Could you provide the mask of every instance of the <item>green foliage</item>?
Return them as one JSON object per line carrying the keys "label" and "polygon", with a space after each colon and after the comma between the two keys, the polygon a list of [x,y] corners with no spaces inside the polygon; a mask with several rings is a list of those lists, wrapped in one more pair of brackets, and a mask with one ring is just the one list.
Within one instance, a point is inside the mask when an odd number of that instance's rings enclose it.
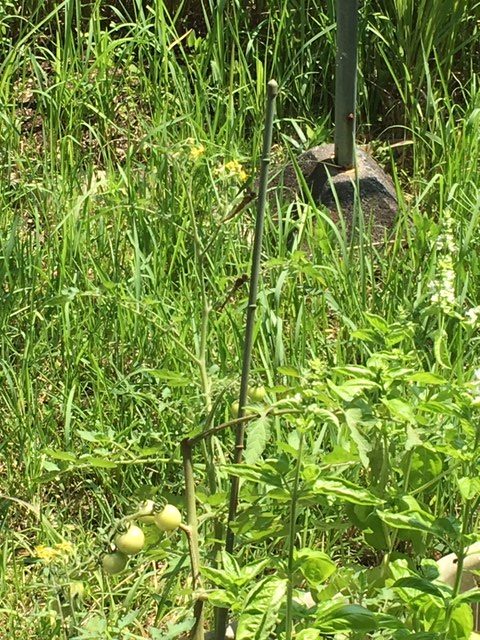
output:
{"label": "green foliage", "polygon": [[[118,576],[104,577],[97,565],[115,518],[141,499],[161,496],[181,506],[183,486],[179,441],[230,419],[228,405],[237,394],[253,222],[249,203],[259,159],[266,80],[274,75],[281,87],[274,164],[330,137],[334,60],[333,1],[171,3],[131,1],[113,3],[72,1],[0,3],[0,281],[0,416],[2,427],[0,486],[2,638],[181,638],[192,626],[187,543],[146,528],[146,550]],[[234,435],[225,429],[194,450],[207,621],[215,604],[230,604],[241,635],[316,638],[339,631],[353,638],[425,639],[467,638],[472,628],[471,606],[479,594],[457,594],[438,582],[431,559],[437,553],[458,552],[475,540],[478,528],[479,286],[479,162],[480,96],[477,76],[479,8],[478,2],[385,0],[362,3],[360,19],[359,137],[390,169],[400,188],[400,212],[392,242],[379,247],[366,236],[358,247],[315,204],[270,202],[255,331],[252,384],[268,387],[268,401],[248,408],[256,415],[247,428],[247,465],[229,465]],[[240,545],[234,557],[220,556],[215,543],[226,527],[225,498],[231,474],[241,478],[240,513],[233,526]]]}

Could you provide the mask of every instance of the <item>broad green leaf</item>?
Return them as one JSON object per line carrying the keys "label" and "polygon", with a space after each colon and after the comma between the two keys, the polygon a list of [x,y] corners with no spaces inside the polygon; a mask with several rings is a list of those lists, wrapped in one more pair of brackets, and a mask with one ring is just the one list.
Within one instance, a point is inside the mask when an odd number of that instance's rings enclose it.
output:
{"label": "broad green leaf", "polygon": [[454,607],[447,637],[457,640],[473,640],[471,635],[474,628],[472,608],[470,603],[465,602],[461,602]]}
{"label": "broad green leaf", "polygon": [[60,467],[58,465],[51,461],[47,460],[42,460],[41,463],[42,468],[46,471],[52,473],[60,471]]}
{"label": "broad green leaf", "polygon": [[457,482],[462,498],[466,501],[473,499],[476,496],[480,494],[480,478],[473,478],[464,477],[460,478],[457,478]]}
{"label": "broad green leaf", "polygon": [[87,430],[83,430],[79,429],[80,430],[76,430],[75,434],[82,439],[89,442],[96,443],[104,441],[104,436],[96,432],[92,432]]}
{"label": "broad green leaf", "polygon": [[43,449],[43,453],[53,459],[70,462],[78,462],[77,458],[73,453],[61,450]]}
{"label": "broad green leaf", "polygon": [[295,565],[300,571],[308,582],[309,587],[317,587],[328,579],[337,569],[336,565],[330,557],[326,553],[308,548],[303,548],[295,552]]}
{"label": "broad green leaf", "polygon": [[336,466],[340,466],[353,463],[359,461],[359,456],[356,452],[348,451],[337,445],[335,445],[334,449],[330,452],[325,455],[322,461],[323,464],[329,467]]}
{"label": "broad green leaf", "polygon": [[395,638],[399,640],[439,640],[439,635],[435,631],[434,633],[426,632],[412,633],[407,632],[396,635],[395,634]]}
{"label": "broad green leaf", "polygon": [[367,490],[346,480],[337,478],[320,478],[313,483],[312,490],[314,494],[332,496],[353,504],[374,505],[380,505],[384,502],[375,496]]}
{"label": "broad green leaf", "polygon": [[301,374],[299,370],[293,367],[289,366],[280,366],[282,367],[278,367],[277,371],[279,374],[287,376],[296,378],[300,378]]}
{"label": "broad green leaf", "polygon": [[99,468],[112,469],[118,467],[117,463],[107,459],[93,456],[89,456],[83,457],[82,455],[81,460],[82,464],[86,463],[92,466],[92,467]]}
{"label": "broad green leaf", "polygon": [[284,488],[283,476],[271,465],[267,463],[263,463],[261,466],[257,465],[237,464],[232,464],[222,465],[222,469],[226,470],[230,474],[254,482],[263,482],[268,485],[281,488]]}
{"label": "broad green leaf", "polygon": [[364,316],[367,321],[371,326],[382,334],[387,335],[390,331],[390,326],[381,316],[371,313],[365,313]]}
{"label": "broad green leaf", "polygon": [[396,529],[404,529],[432,533],[433,517],[428,517],[424,514],[416,513],[396,513],[384,511],[378,511],[378,516],[389,526]]}
{"label": "broad green leaf", "polygon": [[242,465],[228,464],[222,466],[222,470],[225,470],[228,474],[236,476],[243,479],[249,480],[253,482],[261,482],[261,472],[259,468],[254,466]]}
{"label": "broad green leaf", "polygon": [[240,566],[236,559],[232,555],[225,551],[222,551],[222,563],[223,569],[230,577],[234,579],[240,575]]}
{"label": "broad green leaf", "polygon": [[409,485],[411,489],[419,487],[429,482],[439,479],[443,466],[443,459],[441,455],[423,444],[419,445],[415,445],[416,439],[416,433],[411,427],[407,427],[407,439],[406,450],[410,452],[404,456],[401,463],[401,467],[405,473],[409,470]]}
{"label": "broad green leaf", "polygon": [[357,376],[360,378],[371,378],[373,374],[368,368],[363,366],[357,365],[348,365],[344,366],[334,367],[333,370],[337,373],[347,376],[354,375],[352,376]]}
{"label": "broad green leaf", "polygon": [[397,398],[393,398],[387,399],[383,398],[382,402],[388,409],[392,417],[402,422],[406,422],[415,423],[415,415],[412,407],[407,403]]}
{"label": "broad green leaf", "polygon": [[432,595],[437,597],[444,598],[444,594],[442,590],[437,586],[428,580],[419,576],[412,576],[399,579],[393,585],[393,587],[414,589],[415,590]]}
{"label": "broad green leaf", "polygon": [[189,385],[192,381],[188,377],[183,374],[165,369],[141,369],[133,373],[135,374],[140,373],[145,373],[154,377],[160,380],[166,381],[169,386],[176,387],[185,386]]}
{"label": "broad green leaf", "polygon": [[341,388],[349,390],[357,394],[362,391],[366,389],[376,389],[381,388],[379,384],[373,380],[368,378],[352,378],[342,383]]}
{"label": "broad green leaf", "polygon": [[255,464],[261,457],[269,440],[270,430],[270,421],[268,417],[263,416],[248,425],[247,434],[247,441],[244,456],[245,464]]}
{"label": "broad green leaf", "polygon": [[357,448],[360,459],[364,468],[368,468],[370,465],[370,460],[368,454],[372,451],[373,445],[362,433],[358,427],[362,420],[363,412],[357,408],[350,408],[345,411],[345,416],[348,427],[349,427],[352,439]]}
{"label": "broad green leaf", "polygon": [[355,378],[347,381],[340,385],[336,385],[330,380],[326,381],[329,387],[338,397],[346,402],[351,402],[356,397],[362,394],[366,390],[374,388],[379,388],[378,384],[372,380],[359,378]]}
{"label": "broad green leaf", "polygon": [[399,513],[377,511],[379,517],[387,524],[393,528],[398,529],[404,529],[408,531],[419,531],[433,534],[442,539],[448,536],[456,538],[460,532],[459,524],[455,520],[448,518],[442,518],[436,519],[432,516],[424,511],[415,511]]}
{"label": "broad green leaf", "polygon": [[378,627],[376,616],[373,612],[359,605],[347,605],[339,604],[331,607],[324,614],[320,613],[316,625],[323,633],[333,633],[349,631],[362,632],[368,632],[376,630]]}
{"label": "broad green leaf", "polygon": [[321,634],[319,630],[317,629],[307,628],[309,629],[304,629],[295,635],[296,640],[318,640],[321,638]]}
{"label": "broad green leaf", "polygon": [[405,450],[408,451],[422,445],[422,441],[419,434],[417,430],[416,430],[409,424],[406,429],[407,439],[405,443]]}
{"label": "broad green leaf", "polygon": [[376,342],[376,335],[373,330],[365,329],[359,329],[351,331],[350,335],[351,338],[367,342]]}
{"label": "broad green leaf", "polygon": [[217,607],[223,607],[228,608],[232,607],[237,600],[238,594],[229,590],[219,589],[211,589],[208,593],[208,600],[211,605]]}
{"label": "broad green leaf", "polygon": [[390,542],[387,528],[374,510],[367,518],[365,524],[366,528],[363,531],[365,542],[377,550],[386,551],[389,547]]}
{"label": "broad green leaf", "polygon": [[258,582],[249,592],[244,603],[238,619],[238,625],[235,638],[238,640],[264,640],[269,637],[277,624],[277,619],[280,608],[284,603],[287,585],[287,580],[274,577],[268,577]]}
{"label": "broad green leaf", "polygon": [[446,379],[436,374],[429,372],[419,372],[410,375],[406,377],[406,380],[410,382],[415,382],[426,385],[442,385],[447,383]]}
{"label": "broad green leaf", "polygon": [[181,637],[185,637],[195,624],[195,618],[188,618],[177,623],[169,623],[167,626],[167,630],[160,630],[153,627],[149,627],[148,630],[149,635],[152,640],[174,640]]}
{"label": "broad green leaf", "polygon": [[258,575],[268,566],[270,560],[269,558],[265,558],[259,561],[246,565],[241,568],[241,573],[242,577],[247,581],[252,581]]}
{"label": "broad green leaf", "polygon": [[462,593],[455,597],[452,601],[452,605],[455,606],[461,603],[466,603],[464,602],[473,603],[480,603],[480,589],[476,588],[477,589],[472,589],[463,593]]}
{"label": "broad green leaf", "polygon": [[233,587],[235,575],[230,575],[222,569],[217,569],[213,567],[208,567],[204,566],[206,567],[201,567],[201,574],[208,580],[215,585],[227,590]]}

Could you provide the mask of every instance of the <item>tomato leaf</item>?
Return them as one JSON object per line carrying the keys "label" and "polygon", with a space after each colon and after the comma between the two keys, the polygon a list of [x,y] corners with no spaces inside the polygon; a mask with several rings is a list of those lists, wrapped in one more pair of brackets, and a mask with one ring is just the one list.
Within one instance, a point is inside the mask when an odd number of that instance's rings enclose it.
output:
{"label": "tomato leaf", "polygon": [[261,457],[267,445],[270,433],[269,426],[270,422],[268,417],[263,416],[248,425],[247,434],[247,441],[244,458],[246,464],[255,464]]}
{"label": "tomato leaf", "polygon": [[367,490],[346,480],[337,478],[320,478],[315,481],[312,488],[313,493],[320,495],[325,495],[335,497],[354,504],[373,505],[380,505],[384,502],[375,496]]}

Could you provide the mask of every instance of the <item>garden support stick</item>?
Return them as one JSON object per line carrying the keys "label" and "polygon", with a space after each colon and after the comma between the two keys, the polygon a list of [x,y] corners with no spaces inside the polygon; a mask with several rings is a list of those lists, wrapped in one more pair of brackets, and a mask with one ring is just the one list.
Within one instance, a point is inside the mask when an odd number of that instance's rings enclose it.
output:
{"label": "garden support stick", "polygon": [[[243,418],[248,392],[248,381],[250,369],[259,275],[261,256],[265,210],[273,126],[276,99],[278,92],[278,83],[272,79],[267,83],[267,100],[264,135],[262,152],[257,210],[249,293],[245,334],[238,416]],[[239,487],[239,478],[233,475],[231,482],[227,532],[225,549],[229,553],[233,552],[234,540],[234,534],[229,524],[235,520],[237,510]],[[242,461],[244,443],[245,425],[242,421],[237,428],[233,461],[236,465]],[[228,609],[217,609],[216,640],[223,640],[227,623]]]}
{"label": "garden support stick", "polygon": [[336,0],[337,39],[335,87],[335,131],[334,135],[335,155],[335,164],[347,168],[353,167],[355,163],[355,149],[354,144],[355,138],[357,63],[358,19],[358,0]]}

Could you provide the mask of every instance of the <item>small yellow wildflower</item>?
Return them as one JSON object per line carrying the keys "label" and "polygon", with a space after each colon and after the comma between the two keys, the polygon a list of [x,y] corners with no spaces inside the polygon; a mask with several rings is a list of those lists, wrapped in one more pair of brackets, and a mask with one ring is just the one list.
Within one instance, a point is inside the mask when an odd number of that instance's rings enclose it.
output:
{"label": "small yellow wildflower", "polygon": [[61,554],[66,555],[70,555],[73,553],[74,549],[73,545],[70,542],[64,541],[55,545],[55,549]]}
{"label": "small yellow wildflower", "polygon": [[39,559],[44,560],[47,564],[55,561],[64,559],[73,553],[74,549],[73,545],[68,542],[64,541],[56,544],[54,547],[43,545],[39,545],[35,547],[35,551],[36,555]]}
{"label": "small yellow wildflower", "polygon": [[39,545],[35,547],[35,553],[38,558],[48,563],[55,561],[60,555],[57,549],[44,545]]}
{"label": "small yellow wildflower", "polygon": [[205,153],[205,148],[203,144],[199,143],[195,143],[195,141],[193,138],[189,138],[185,141],[186,145],[190,147],[189,156],[191,160],[195,161]]}
{"label": "small yellow wildflower", "polygon": [[248,175],[244,169],[241,163],[237,160],[232,160],[222,165],[217,173],[222,174],[226,177],[236,177],[239,181],[244,182],[248,179]]}

